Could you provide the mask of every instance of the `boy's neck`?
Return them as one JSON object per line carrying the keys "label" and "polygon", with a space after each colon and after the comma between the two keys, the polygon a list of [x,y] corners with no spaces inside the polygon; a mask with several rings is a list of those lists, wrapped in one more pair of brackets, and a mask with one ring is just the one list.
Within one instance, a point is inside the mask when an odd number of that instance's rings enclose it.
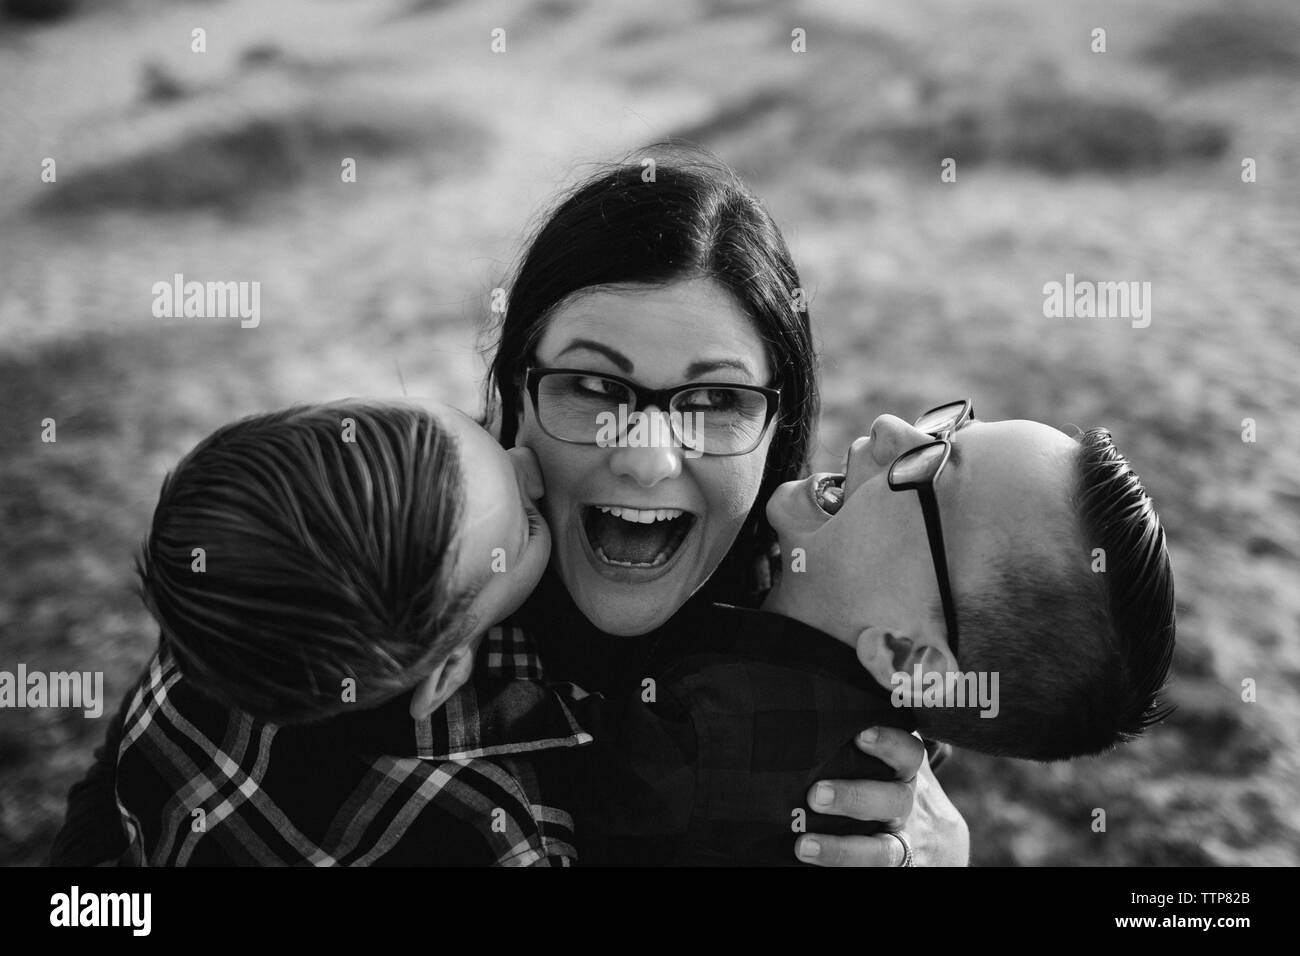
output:
{"label": "boy's neck", "polygon": [[785,594],[779,580],[768,592],[760,606],[761,611],[783,615],[816,629],[850,646],[856,647],[856,634],[847,637],[833,626],[827,626],[827,622],[818,621],[815,615],[808,614]]}

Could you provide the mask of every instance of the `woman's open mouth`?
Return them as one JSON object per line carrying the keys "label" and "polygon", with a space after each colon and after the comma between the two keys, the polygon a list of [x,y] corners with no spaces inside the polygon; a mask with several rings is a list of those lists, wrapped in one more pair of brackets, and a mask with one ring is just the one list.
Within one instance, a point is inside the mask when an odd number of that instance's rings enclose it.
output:
{"label": "woman's open mouth", "polygon": [[825,513],[834,516],[843,505],[845,476],[841,474],[820,474],[813,476],[810,488],[814,504]]}
{"label": "woman's open mouth", "polygon": [[695,516],[689,512],[672,508],[640,509],[623,506],[589,505],[582,508],[582,521],[589,545],[597,559],[606,565],[616,568],[654,569],[662,567],[674,556],[694,525]]}

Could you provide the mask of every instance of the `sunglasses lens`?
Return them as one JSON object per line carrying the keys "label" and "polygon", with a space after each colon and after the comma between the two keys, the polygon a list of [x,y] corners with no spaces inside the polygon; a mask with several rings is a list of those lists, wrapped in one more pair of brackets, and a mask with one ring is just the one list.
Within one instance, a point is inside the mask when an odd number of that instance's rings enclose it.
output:
{"label": "sunglasses lens", "polygon": [[946,446],[942,444],[934,444],[922,446],[900,457],[891,468],[888,480],[893,484],[910,484],[928,479],[936,472],[944,457]]}
{"label": "sunglasses lens", "polygon": [[965,407],[965,402],[955,402],[935,408],[923,414],[914,424],[915,428],[928,434],[934,434],[948,430],[954,427],[959,420]]}

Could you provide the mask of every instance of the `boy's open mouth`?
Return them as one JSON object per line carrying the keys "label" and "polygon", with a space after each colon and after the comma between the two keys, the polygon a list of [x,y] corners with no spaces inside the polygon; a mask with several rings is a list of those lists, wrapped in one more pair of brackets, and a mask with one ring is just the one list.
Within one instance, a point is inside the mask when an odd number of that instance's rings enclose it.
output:
{"label": "boy's open mouth", "polygon": [[677,508],[639,509],[621,506],[589,505],[582,508],[583,526],[594,555],[607,565],[624,568],[653,568],[661,566],[671,559],[693,526],[696,516]]}
{"label": "boy's open mouth", "polygon": [[814,477],[811,488],[814,502],[821,510],[829,515],[835,515],[843,504],[845,475],[839,474],[821,474]]}

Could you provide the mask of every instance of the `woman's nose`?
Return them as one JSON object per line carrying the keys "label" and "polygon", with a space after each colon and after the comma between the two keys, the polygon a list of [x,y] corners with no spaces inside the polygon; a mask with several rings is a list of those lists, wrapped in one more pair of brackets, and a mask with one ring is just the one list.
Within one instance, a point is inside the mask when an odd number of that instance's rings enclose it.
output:
{"label": "woman's nose", "polygon": [[887,414],[879,416],[872,424],[870,447],[873,459],[879,466],[887,466],[902,453],[930,440],[930,437],[896,416]]}
{"label": "woman's nose", "polygon": [[624,444],[614,449],[610,458],[610,468],[616,475],[630,477],[643,487],[649,488],[661,481],[679,476],[682,472],[683,452],[672,437],[671,427],[666,416],[661,419],[662,429],[649,429],[650,436],[659,436],[648,441],[640,440]]}
{"label": "woman's nose", "polygon": [[682,457],[680,449],[669,447],[622,447],[614,450],[610,462],[611,468],[616,475],[630,477],[643,487],[649,488],[661,481],[679,476],[682,470]]}

